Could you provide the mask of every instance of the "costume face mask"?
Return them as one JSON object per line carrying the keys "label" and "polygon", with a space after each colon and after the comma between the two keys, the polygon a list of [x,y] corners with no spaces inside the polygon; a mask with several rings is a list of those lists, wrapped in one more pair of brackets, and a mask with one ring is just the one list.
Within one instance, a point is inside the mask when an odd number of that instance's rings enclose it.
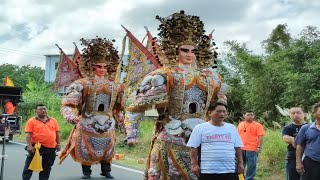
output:
{"label": "costume face mask", "polygon": [[94,65],[94,75],[98,77],[104,77],[106,75],[107,71],[107,67],[106,63],[98,63]]}
{"label": "costume face mask", "polygon": [[179,63],[186,65],[190,65],[190,64],[194,63],[194,62],[196,58],[195,54],[195,50],[194,46],[190,45],[181,45],[178,50],[178,55]]}
{"label": "costume face mask", "polygon": [[87,47],[83,50],[82,56],[83,62],[80,67],[80,71],[83,77],[90,77],[95,76],[102,77],[108,74],[108,78],[114,78],[118,65],[120,61],[119,57],[118,56],[118,52],[113,46],[113,40],[111,41],[104,38],[101,38],[97,37],[94,39],[81,39],[82,45]]}

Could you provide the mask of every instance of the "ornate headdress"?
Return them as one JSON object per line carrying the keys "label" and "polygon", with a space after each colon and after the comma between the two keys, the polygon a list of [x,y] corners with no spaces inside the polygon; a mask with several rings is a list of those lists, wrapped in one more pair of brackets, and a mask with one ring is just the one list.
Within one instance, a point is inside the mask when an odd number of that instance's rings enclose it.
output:
{"label": "ornate headdress", "polygon": [[204,25],[198,16],[186,15],[183,10],[178,13],[176,13],[166,18],[164,18],[157,16],[156,17],[161,23],[158,28],[159,32],[160,41],[163,51],[167,58],[170,65],[173,65],[177,63],[177,59],[178,47],[182,45],[191,45],[196,48],[197,64],[198,68],[203,68],[207,67],[212,66],[214,59],[213,60],[214,55],[211,49],[211,39],[205,34]]}
{"label": "ornate headdress", "polygon": [[81,72],[84,77],[92,77],[93,75],[93,66],[98,63],[106,63],[107,67],[107,73],[109,77],[109,78],[114,79],[115,74],[120,60],[118,55],[118,51],[113,47],[113,44],[114,40],[110,41],[105,38],[101,38],[97,36],[95,39],[85,39],[83,38],[79,40],[83,43],[80,44],[87,47],[83,49],[82,57],[84,62],[83,62],[81,67]]}

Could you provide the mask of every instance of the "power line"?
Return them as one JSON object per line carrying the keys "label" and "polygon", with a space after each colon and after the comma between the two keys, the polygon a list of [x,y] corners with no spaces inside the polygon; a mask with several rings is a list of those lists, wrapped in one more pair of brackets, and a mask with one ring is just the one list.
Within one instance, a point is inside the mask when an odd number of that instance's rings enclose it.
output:
{"label": "power line", "polygon": [[31,56],[35,58],[42,59],[45,57],[35,56],[37,55],[26,54],[14,52],[6,51],[0,49],[0,51],[2,51],[6,53],[16,54],[20,55]]}
{"label": "power line", "polygon": [[8,53],[16,54],[23,55],[32,56],[38,58],[44,58],[44,55],[39,55],[31,53],[24,52],[20,51],[17,51],[7,50],[0,48],[0,52],[1,51]]}
{"label": "power line", "polygon": [[34,54],[32,55],[44,56],[41,54],[33,53],[24,51],[16,50],[17,49],[12,49],[0,47],[0,49],[2,49],[6,50],[19,52],[23,53]]}
{"label": "power line", "polygon": [[45,55],[30,52],[23,51],[12,49],[0,47],[0,50],[4,51],[17,53],[30,55],[37,56],[43,56]]}

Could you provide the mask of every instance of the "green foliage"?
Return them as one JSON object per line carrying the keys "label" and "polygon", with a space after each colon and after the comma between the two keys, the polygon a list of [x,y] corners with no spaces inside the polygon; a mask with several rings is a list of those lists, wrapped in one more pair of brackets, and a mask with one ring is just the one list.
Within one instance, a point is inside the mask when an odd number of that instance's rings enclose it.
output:
{"label": "green foliage", "polygon": [[2,81],[2,83],[0,83],[1,85],[4,81],[4,78],[7,76],[12,80],[15,86],[23,87],[24,91],[26,88],[26,84],[28,84],[30,78],[36,82],[36,84],[40,84],[44,83],[44,70],[39,67],[31,67],[30,65],[22,66],[20,67],[15,65],[9,64],[3,64],[1,65],[0,66],[0,78]]}
{"label": "green foliage", "polygon": [[46,105],[48,109],[48,115],[55,118],[58,121],[60,128],[61,135],[63,139],[67,139],[69,135],[72,128],[72,125],[71,125],[65,121],[60,112],[61,102],[61,97],[55,93],[51,92],[51,86],[48,84],[43,82],[39,84],[39,82],[33,81],[35,80],[29,78],[29,82],[26,86],[26,90],[23,94],[23,98],[24,102],[21,103],[19,109],[20,107],[20,114],[23,118],[23,128],[24,126],[26,121],[30,118],[35,116],[35,109],[36,105],[41,103]]}
{"label": "green foliage", "polygon": [[281,137],[281,131],[279,130],[270,130],[270,129],[266,131],[266,136],[264,137],[263,148],[263,152],[260,157],[263,162],[271,166],[278,163],[279,162],[283,163],[284,157],[285,159],[286,149],[286,145],[283,141]]}
{"label": "green foliage", "polygon": [[[150,118],[146,118],[140,123],[139,128],[139,142],[136,146],[132,147],[128,147],[124,141],[125,136],[124,135],[117,132],[116,153],[121,154],[125,154],[125,160],[114,161],[115,163],[119,163],[124,165],[133,167],[142,170],[144,169],[147,158],[149,152],[154,125],[154,120]],[[139,159],[145,160],[143,164],[138,164],[137,161]]]}
{"label": "green foliage", "polygon": [[320,68],[320,33],[316,27],[308,26],[302,30],[299,36],[295,38],[291,38],[288,28],[286,24],[280,24],[273,30],[268,39],[262,42],[267,54],[258,56],[253,54],[246,46],[246,44],[242,44],[235,41],[228,41],[224,43],[229,49],[226,55],[225,63],[221,65],[225,81],[230,85],[230,89],[228,96],[229,109],[232,117],[237,120],[241,114],[240,112],[245,109],[252,109],[259,118],[263,116],[264,112],[268,114],[267,118],[263,118],[265,125],[272,127],[277,123],[282,124],[280,115],[274,106],[278,104],[282,107],[302,106],[305,110],[309,110],[311,105],[320,100],[320,75],[318,71]]}
{"label": "green foliage", "polygon": [[36,105],[40,103],[45,104],[51,112],[56,112],[60,110],[61,102],[60,96],[51,92],[50,90],[50,86],[45,83],[37,84],[36,84],[34,80],[30,79],[28,84],[26,84],[27,89],[23,94],[23,101],[20,106],[20,112],[23,117],[29,117],[34,116],[34,110]]}
{"label": "green foliage", "polygon": [[288,30],[287,24],[279,24],[272,32],[270,36],[267,40],[263,41],[263,45],[264,45],[267,52],[271,54],[281,50],[283,50],[289,47],[291,38],[289,33]]}
{"label": "green foliage", "polygon": [[284,161],[286,153],[286,143],[283,142],[281,136],[281,131],[279,130],[275,130],[267,129],[264,138],[263,142],[263,146],[261,154],[259,155],[257,171],[256,179],[261,179],[262,180],[267,179],[280,180],[285,179],[285,165]]}
{"label": "green foliage", "polygon": [[61,102],[61,97],[55,94],[50,91],[50,87],[49,86],[47,90],[37,91],[26,91],[23,95],[24,102],[20,104],[20,115],[22,115],[23,119],[23,120],[22,126],[24,127],[26,121],[30,118],[35,116],[35,106],[40,103],[46,105],[48,109],[48,116],[53,117],[58,121],[60,128],[61,135],[63,139],[67,139],[72,128],[72,125],[71,125],[65,121],[60,112]]}

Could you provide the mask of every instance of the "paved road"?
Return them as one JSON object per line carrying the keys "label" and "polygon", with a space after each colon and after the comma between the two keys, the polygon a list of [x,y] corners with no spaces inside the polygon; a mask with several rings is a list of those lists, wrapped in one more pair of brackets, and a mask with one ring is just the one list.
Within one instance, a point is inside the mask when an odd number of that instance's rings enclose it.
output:
{"label": "paved road", "polygon": [[[21,176],[26,156],[26,152],[24,149],[24,145],[20,143],[13,142],[5,143],[5,154],[7,154],[6,160],[4,162],[4,176],[3,180],[18,180],[22,179]],[[63,163],[62,165],[58,165],[58,157],[55,162],[55,163],[51,172],[50,180],[80,180],[82,175],[81,170],[81,165],[73,161],[71,157],[68,157]],[[132,169],[124,167],[117,165],[112,165],[112,174],[115,178],[115,180],[139,180],[143,179],[142,172]],[[105,177],[100,176],[100,165],[93,165],[92,168],[92,176],[91,176],[93,180],[105,179]],[[31,180],[38,180],[38,173],[34,173]],[[2,147],[3,145],[1,141],[0,146],[0,154],[2,154]],[[0,166],[2,161],[0,158]]]}

